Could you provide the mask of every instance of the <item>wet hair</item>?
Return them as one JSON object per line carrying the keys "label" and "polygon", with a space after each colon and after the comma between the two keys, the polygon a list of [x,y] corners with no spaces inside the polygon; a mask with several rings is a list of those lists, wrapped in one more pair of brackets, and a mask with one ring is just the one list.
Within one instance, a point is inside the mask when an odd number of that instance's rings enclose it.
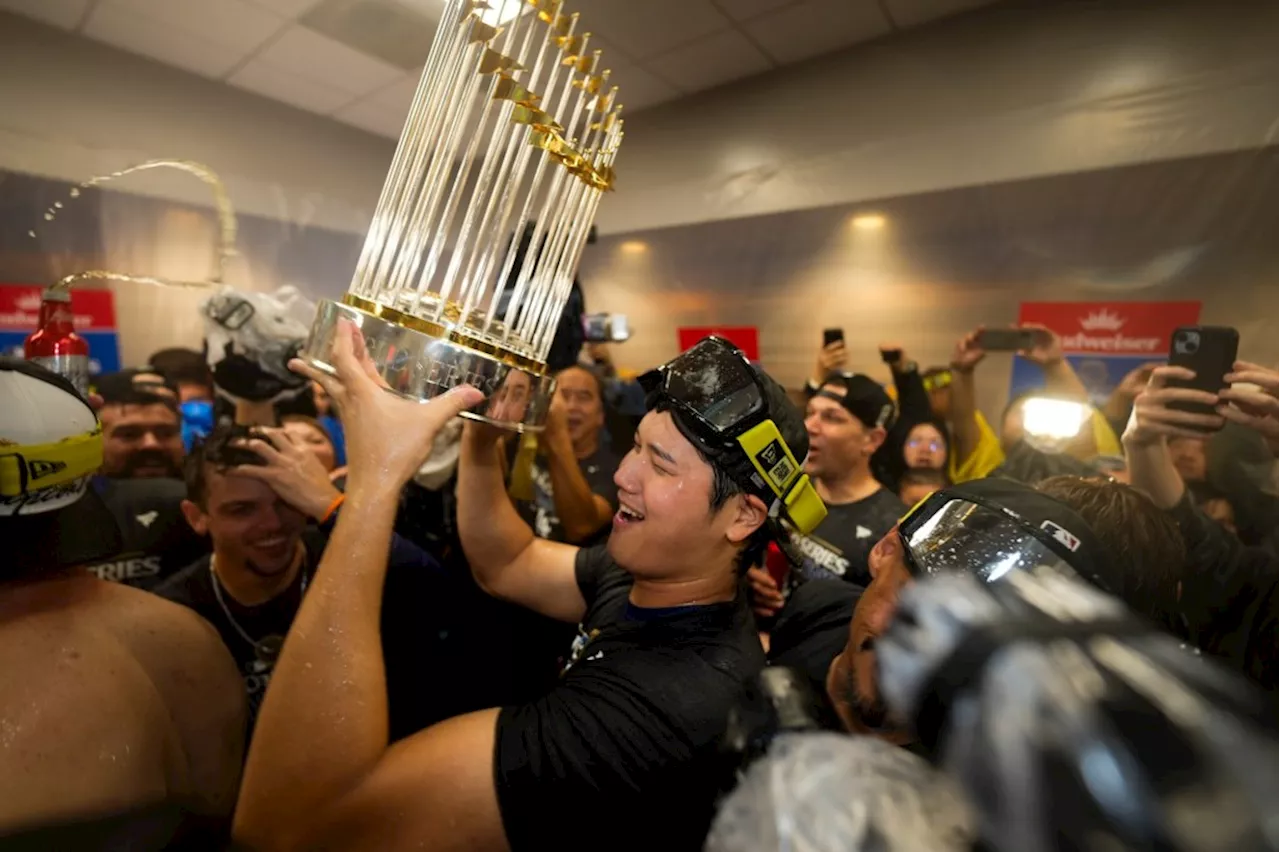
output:
{"label": "wet hair", "polygon": [[187,455],[184,464],[184,481],[186,485],[188,499],[202,509],[206,508],[208,496],[209,471],[222,473],[231,468],[243,465],[265,465],[265,461],[255,451],[235,445],[237,441],[252,438],[259,434],[255,429],[237,424],[226,424],[218,426],[202,440],[198,441]]}
{"label": "wet hair", "polygon": [[1178,615],[1177,588],[1183,574],[1186,555],[1183,537],[1176,523],[1146,495],[1128,485],[1106,478],[1063,475],[1043,480],[1036,486],[1037,490],[1060,501],[1076,512],[1088,525],[1104,549],[1112,555],[1111,563],[1118,576],[1106,578],[1112,591],[1133,610],[1176,631],[1182,620]]}

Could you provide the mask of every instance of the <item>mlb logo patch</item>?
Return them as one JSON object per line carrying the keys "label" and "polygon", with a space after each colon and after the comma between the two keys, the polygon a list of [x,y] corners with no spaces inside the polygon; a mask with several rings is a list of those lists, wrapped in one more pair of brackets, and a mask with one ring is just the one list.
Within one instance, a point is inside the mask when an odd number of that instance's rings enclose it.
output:
{"label": "mlb logo patch", "polygon": [[1080,545],[1080,539],[1062,527],[1051,521],[1044,521],[1040,528],[1050,533],[1053,538],[1072,552],[1077,551]]}

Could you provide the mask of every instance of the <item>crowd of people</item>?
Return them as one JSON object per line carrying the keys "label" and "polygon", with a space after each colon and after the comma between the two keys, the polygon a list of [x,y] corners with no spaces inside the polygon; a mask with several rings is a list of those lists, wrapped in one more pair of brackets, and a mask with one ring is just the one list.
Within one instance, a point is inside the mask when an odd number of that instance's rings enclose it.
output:
{"label": "crowd of people", "polygon": [[[522,435],[454,416],[481,401],[480,391],[462,386],[425,405],[384,392],[357,329],[343,327],[330,375],[295,359],[305,390],[276,402],[228,401],[200,351],[163,350],[139,368],[97,378],[89,400],[52,373],[17,359],[0,360],[0,528],[7,553],[0,579],[0,835],[49,848],[137,848],[351,849],[702,848],[724,797],[745,769],[726,757],[726,731],[763,673],[789,671],[818,737],[868,738],[867,765],[899,761],[889,746],[922,755],[922,733],[886,696],[880,649],[909,590],[931,574],[961,573],[988,585],[1046,569],[1105,595],[1212,667],[1246,680],[1277,723],[1277,370],[1239,361],[1216,393],[1185,388],[1186,369],[1154,363],[1130,373],[1103,404],[1091,400],[1051,331],[1021,355],[1041,368],[1044,384],[989,421],[975,403],[985,355],[979,330],[958,340],[949,364],[925,369],[897,342],[880,346],[886,376],[851,373],[843,340],[819,347],[807,385],[789,391],[716,337],[635,380],[619,377],[606,347],[592,346],[560,371],[544,431]],[[1076,401],[1084,413],[1077,435],[1044,440],[1023,415],[1031,398]],[[946,806],[931,813],[945,831],[903,834],[947,849],[979,829]],[[718,405],[742,393],[751,406]]]}

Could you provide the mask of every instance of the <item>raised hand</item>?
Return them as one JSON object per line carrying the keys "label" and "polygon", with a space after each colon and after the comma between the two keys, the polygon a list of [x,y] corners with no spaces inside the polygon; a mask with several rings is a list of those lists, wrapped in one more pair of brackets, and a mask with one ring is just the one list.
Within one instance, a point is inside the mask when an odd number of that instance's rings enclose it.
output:
{"label": "raised hand", "polygon": [[240,441],[239,445],[256,453],[264,460],[265,465],[240,465],[233,470],[235,474],[261,480],[270,486],[282,500],[316,520],[321,520],[339,493],[333,484],[330,475],[313,452],[281,428],[255,430],[256,437]]}
{"label": "raised hand", "polygon": [[836,341],[823,347],[820,351],[815,365],[814,372],[811,378],[814,384],[820,385],[833,373],[844,369],[848,360],[848,354],[844,341]]}
{"label": "raised hand", "polygon": [[757,615],[764,617],[771,617],[781,610],[786,601],[770,573],[764,567],[752,567],[747,570],[747,578],[752,590],[753,608]]}
{"label": "raised hand", "polygon": [[1220,403],[1216,409],[1225,419],[1259,432],[1267,442],[1273,454],[1277,454],[1280,444],[1278,437],[1278,418],[1280,387],[1280,374],[1263,366],[1243,361],[1235,361],[1232,372],[1224,378],[1232,384],[1243,383],[1254,385],[1260,389],[1229,387],[1219,393]]}
{"label": "raised hand", "polygon": [[1018,328],[1035,330],[1037,334],[1037,342],[1032,348],[1019,351],[1018,354],[1027,359],[1042,366],[1055,364],[1063,361],[1063,353],[1060,337],[1044,325],[1029,323],[1024,323]]}
{"label": "raised hand", "polygon": [[319,383],[342,413],[348,460],[348,494],[353,495],[365,489],[398,492],[419,468],[431,450],[435,435],[448,420],[483,400],[483,394],[474,387],[463,385],[427,402],[405,399],[387,391],[367,353],[362,334],[353,323],[342,321],[334,343],[331,361],[335,374],[327,374],[296,358],[289,363],[291,369]]}
{"label": "raised hand", "polygon": [[961,338],[954,348],[951,360],[951,366],[954,371],[970,373],[986,355],[986,351],[979,345],[979,336],[984,329],[983,325]]}
{"label": "raised hand", "polygon": [[1219,405],[1219,397],[1214,394],[1189,388],[1167,386],[1171,380],[1193,381],[1196,374],[1188,368],[1170,366],[1154,367],[1146,388],[1136,397],[1124,438],[1127,444],[1150,445],[1171,437],[1203,439],[1207,433],[1221,428],[1225,418],[1219,414],[1198,413],[1179,410],[1169,407],[1174,403],[1191,403],[1214,407]]}

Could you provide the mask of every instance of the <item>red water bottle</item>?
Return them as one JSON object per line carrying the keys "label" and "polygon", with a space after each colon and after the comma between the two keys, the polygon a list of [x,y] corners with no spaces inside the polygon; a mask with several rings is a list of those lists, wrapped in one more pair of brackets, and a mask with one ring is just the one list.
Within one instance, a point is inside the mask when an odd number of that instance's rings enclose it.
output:
{"label": "red water bottle", "polygon": [[48,288],[43,291],[37,328],[24,342],[24,355],[26,359],[42,366],[66,378],[87,400],[89,392],[89,347],[87,342],[75,332],[70,291]]}

